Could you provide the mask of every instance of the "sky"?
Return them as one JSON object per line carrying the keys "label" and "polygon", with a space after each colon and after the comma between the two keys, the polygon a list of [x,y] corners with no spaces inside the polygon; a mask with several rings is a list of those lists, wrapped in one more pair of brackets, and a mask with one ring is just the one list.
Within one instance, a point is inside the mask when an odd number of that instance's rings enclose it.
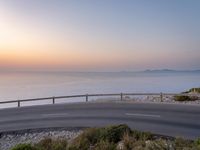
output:
{"label": "sky", "polygon": [[162,69],[164,68],[182,70],[187,70],[200,69],[200,0],[0,0],[0,70],[62,70],[66,71],[77,70],[92,70],[97,71],[106,70],[111,71],[115,70],[119,71],[124,70],[128,71],[150,69]]}

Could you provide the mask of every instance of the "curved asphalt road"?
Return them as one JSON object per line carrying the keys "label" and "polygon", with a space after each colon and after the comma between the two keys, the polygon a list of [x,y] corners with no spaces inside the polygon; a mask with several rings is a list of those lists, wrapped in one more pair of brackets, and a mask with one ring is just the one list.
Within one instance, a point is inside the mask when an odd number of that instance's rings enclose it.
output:
{"label": "curved asphalt road", "polygon": [[0,132],[14,131],[16,130],[31,129],[51,127],[99,127],[114,124],[127,124],[133,129],[145,131],[150,131],[154,133],[166,135],[171,136],[180,136],[192,139],[200,137],[200,106],[188,105],[163,104],[137,103],[123,103],[87,103],[65,104],[46,105],[40,106],[36,106],[4,109],[0,110]]}

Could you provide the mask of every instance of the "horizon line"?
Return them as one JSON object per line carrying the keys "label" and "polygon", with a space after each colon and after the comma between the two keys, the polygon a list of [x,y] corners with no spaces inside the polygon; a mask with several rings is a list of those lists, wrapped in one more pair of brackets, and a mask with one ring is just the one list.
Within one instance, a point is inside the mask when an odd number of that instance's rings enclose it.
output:
{"label": "horizon line", "polygon": [[129,70],[113,71],[98,71],[90,70],[86,71],[78,70],[7,70],[3,69],[2,71],[0,68],[0,73],[13,73],[11,72],[16,73],[134,73],[151,72],[200,72],[200,69],[183,69],[185,70],[181,69],[180,70],[178,69],[152,69],[136,70]]}

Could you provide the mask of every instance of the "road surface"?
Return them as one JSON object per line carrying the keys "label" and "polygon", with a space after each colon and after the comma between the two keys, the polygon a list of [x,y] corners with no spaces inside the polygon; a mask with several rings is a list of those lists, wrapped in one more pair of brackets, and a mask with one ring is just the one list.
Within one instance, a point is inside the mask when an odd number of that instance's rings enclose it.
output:
{"label": "road surface", "polygon": [[179,136],[192,139],[200,137],[200,106],[188,105],[164,104],[140,103],[78,103],[74,104],[60,104],[50,105],[36,106],[4,109],[0,110],[0,132],[14,131],[17,130],[32,129],[52,127],[100,127],[108,125],[121,124],[126,124],[133,129],[145,131],[150,131],[154,133],[159,134],[171,136]]}

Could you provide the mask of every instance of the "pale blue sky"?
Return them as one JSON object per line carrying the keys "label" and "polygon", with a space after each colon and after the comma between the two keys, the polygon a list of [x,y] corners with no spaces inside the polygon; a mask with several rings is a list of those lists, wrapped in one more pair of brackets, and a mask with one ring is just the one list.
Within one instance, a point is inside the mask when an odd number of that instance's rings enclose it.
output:
{"label": "pale blue sky", "polygon": [[[0,38],[5,39],[4,36],[8,38],[4,42],[0,43],[0,55],[7,57],[16,57],[16,62],[11,63],[8,58],[1,67],[14,67],[18,68],[29,67],[37,68],[38,64],[33,62],[38,58],[48,53],[47,60],[39,61],[44,68],[75,69],[97,69],[130,70],[157,69],[163,68],[180,69],[200,69],[200,0],[98,0],[6,0],[1,0],[0,5],[1,21],[4,23],[0,29],[4,33]],[[22,61],[24,64],[27,60],[15,53],[34,53],[33,61],[26,63],[30,65],[24,66],[20,63],[17,66],[12,64]],[[22,39],[18,42],[17,44],[16,39]],[[11,36],[15,33],[15,39]],[[12,40],[8,41],[10,36]],[[8,47],[13,44],[12,48]],[[64,60],[68,57],[68,61]],[[53,55],[56,58],[52,59]]]}

